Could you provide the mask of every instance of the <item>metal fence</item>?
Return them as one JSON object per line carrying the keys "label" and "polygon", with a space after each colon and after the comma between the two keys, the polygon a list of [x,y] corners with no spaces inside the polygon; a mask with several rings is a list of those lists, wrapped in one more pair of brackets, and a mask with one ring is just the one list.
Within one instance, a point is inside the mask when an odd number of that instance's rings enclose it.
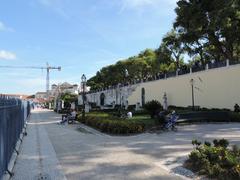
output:
{"label": "metal fence", "polygon": [[25,122],[27,118],[30,113],[30,103],[26,101],[22,101],[18,99],[0,95],[0,179],[1,179],[4,173],[8,171],[8,164],[15,149],[16,144],[23,130]]}

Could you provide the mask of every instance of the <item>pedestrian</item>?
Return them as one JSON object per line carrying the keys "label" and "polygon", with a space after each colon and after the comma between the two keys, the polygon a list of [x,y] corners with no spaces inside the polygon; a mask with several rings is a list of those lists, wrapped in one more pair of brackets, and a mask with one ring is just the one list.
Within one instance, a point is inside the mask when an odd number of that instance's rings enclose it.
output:
{"label": "pedestrian", "polygon": [[127,114],[127,118],[132,118],[132,112],[129,111]]}

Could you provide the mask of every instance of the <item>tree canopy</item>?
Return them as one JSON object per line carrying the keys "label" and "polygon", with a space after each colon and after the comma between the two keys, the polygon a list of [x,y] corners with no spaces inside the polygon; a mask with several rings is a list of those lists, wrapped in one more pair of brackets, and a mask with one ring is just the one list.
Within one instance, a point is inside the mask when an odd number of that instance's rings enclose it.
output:
{"label": "tree canopy", "polygon": [[71,103],[76,102],[78,100],[78,96],[76,94],[72,94],[67,92],[68,93],[63,93],[60,98],[60,99],[64,101],[64,107],[66,108],[71,107]]}
{"label": "tree canopy", "polygon": [[[159,48],[155,49],[146,49],[137,55],[124,60],[119,61],[115,64],[104,67],[88,80],[87,85],[91,87],[91,90],[94,90],[123,83],[155,76],[157,73],[173,71],[186,64],[184,58],[187,54],[191,59],[189,63],[190,65],[194,61],[200,61],[203,66],[211,60],[218,61],[222,61],[227,59],[231,61],[238,61],[240,54],[240,0],[178,0],[175,11],[177,16],[172,28],[163,38]],[[127,68],[128,74],[125,73]]]}

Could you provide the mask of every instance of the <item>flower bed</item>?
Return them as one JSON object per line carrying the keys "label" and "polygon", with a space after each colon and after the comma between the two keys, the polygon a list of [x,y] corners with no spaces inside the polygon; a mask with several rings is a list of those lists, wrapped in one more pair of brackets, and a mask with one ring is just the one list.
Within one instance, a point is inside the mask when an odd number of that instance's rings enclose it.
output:
{"label": "flower bed", "polygon": [[224,180],[226,179],[231,180],[235,180],[240,179],[240,150],[237,146],[233,146],[233,148],[228,148],[229,144],[227,140],[223,139],[220,140],[215,140],[214,139],[213,144],[209,142],[206,142],[203,144],[197,140],[193,140],[192,143],[195,147],[195,149],[190,153],[189,157],[190,158],[186,161],[185,166],[195,172],[196,172],[201,175],[206,175],[211,178],[215,178],[220,180]]}

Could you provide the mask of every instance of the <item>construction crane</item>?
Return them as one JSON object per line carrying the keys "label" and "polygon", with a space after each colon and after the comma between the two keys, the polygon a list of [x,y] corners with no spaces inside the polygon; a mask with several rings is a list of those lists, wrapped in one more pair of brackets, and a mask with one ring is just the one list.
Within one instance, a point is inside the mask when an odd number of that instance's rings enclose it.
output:
{"label": "construction crane", "polygon": [[56,67],[50,66],[49,65],[47,62],[45,67],[31,66],[0,66],[0,68],[7,68],[22,69],[43,69],[41,70],[45,69],[47,70],[46,81],[46,86],[47,100],[49,100],[49,84],[50,78],[49,73],[50,75],[50,70],[58,69],[56,70],[61,71],[61,66]]}

